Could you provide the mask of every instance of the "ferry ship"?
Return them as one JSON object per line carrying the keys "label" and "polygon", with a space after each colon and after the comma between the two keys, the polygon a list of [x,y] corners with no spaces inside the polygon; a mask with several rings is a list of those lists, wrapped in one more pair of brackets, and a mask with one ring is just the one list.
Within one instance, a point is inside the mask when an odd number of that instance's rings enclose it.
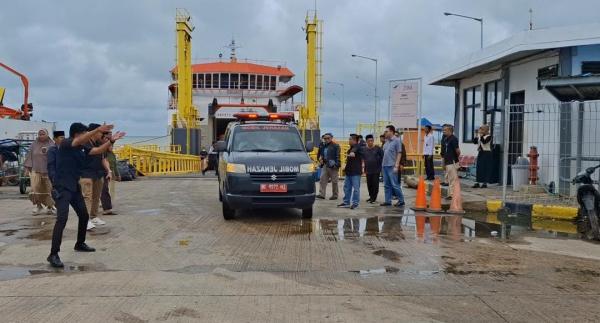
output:
{"label": "ferry ship", "polygon": [[[228,123],[234,119],[233,114],[240,112],[250,112],[265,113],[283,111],[295,111],[294,96],[304,90],[300,86],[293,84],[294,74],[283,62],[273,65],[268,62],[243,59],[238,60],[236,56],[236,47],[235,40],[232,40],[228,47],[231,51],[229,59],[225,61],[221,58],[200,63],[192,64],[192,84],[193,102],[200,114],[201,147],[208,150],[211,144],[223,135]],[[169,120],[176,111],[175,86],[176,74],[174,68],[171,72],[173,82],[169,87],[170,96],[169,103]]]}

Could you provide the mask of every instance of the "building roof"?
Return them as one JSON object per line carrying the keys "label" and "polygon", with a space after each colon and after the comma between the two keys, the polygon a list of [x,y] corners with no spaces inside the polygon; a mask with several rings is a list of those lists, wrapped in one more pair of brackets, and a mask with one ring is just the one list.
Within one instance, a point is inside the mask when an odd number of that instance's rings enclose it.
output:
{"label": "building roof", "polygon": [[552,95],[562,102],[596,100],[600,100],[600,75],[596,74],[587,74],[584,75],[549,78],[541,81],[542,86],[548,90]]}
{"label": "building roof", "polygon": [[[286,77],[293,77],[294,73],[286,67],[280,66],[272,66],[243,62],[216,62],[196,64],[192,64],[192,73],[238,73],[257,74],[272,75]],[[171,72],[176,72],[174,68]]]}
{"label": "building roof", "polygon": [[547,50],[566,47],[600,44],[600,23],[587,24],[522,31],[509,38],[484,48],[467,56],[452,64],[448,71],[430,80],[429,85],[454,86],[454,81],[464,78],[496,65],[517,60],[527,56]]}

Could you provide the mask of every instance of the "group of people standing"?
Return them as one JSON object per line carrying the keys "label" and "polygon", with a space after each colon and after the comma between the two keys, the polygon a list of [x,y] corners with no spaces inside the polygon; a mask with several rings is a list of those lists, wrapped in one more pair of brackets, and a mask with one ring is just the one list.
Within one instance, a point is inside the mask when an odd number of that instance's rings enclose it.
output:
{"label": "group of people standing", "polygon": [[[381,145],[376,145],[374,135],[367,135],[364,141],[361,135],[351,134],[348,139],[349,147],[348,151],[342,152],[340,146],[335,142],[331,133],[324,134],[317,155],[321,169],[319,194],[315,197],[325,200],[328,183],[332,183],[332,194],[329,200],[338,200],[338,193],[339,169],[342,168],[340,154],[346,154],[346,163],[343,168],[345,176],[343,189],[344,193],[343,201],[338,206],[353,209],[359,207],[361,176],[365,174],[369,196],[367,202],[372,204],[376,202],[379,191],[380,178],[383,179],[385,194],[384,201],[380,206],[391,206],[393,197],[399,199],[395,206],[400,207],[405,205],[401,184],[401,175],[406,159],[406,151],[399,134],[393,125],[388,125],[380,139]],[[444,124],[440,154],[444,171],[444,179],[443,186],[449,186],[447,199],[452,199],[454,188],[458,183],[459,158],[461,154],[458,138],[454,134],[454,127],[449,124]],[[477,181],[473,188],[485,188],[491,179],[492,151],[492,137],[489,133],[489,125],[482,125],[472,142],[478,146],[477,171]],[[423,152],[426,180],[435,180],[434,158],[435,154],[435,140],[432,127],[428,124],[424,129]]]}
{"label": "group of people standing", "polygon": [[382,146],[375,145],[375,139],[373,135],[367,135],[364,140],[361,135],[351,134],[348,139],[349,147],[347,151],[341,152],[340,146],[334,142],[332,133],[324,133],[317,155],[321,169],[320,186],[320,191],[316,198],[321,199],[326,199],[326,188],[330,181],[332,185],[332,195],[329,200],[338,200],[338,177],[341,164],[340,153],[346,154],[346,163],[344,167],[344,194],[343,201],[337,206],[352,209],[358,208],[360,201],[361,174],[366,174],[369,196],[367,202],[372,204],[376,202],[379,191],[379,178],[383,177],[385,192],[385,199],[381,206],[392,206],[392,197],[396,197],[398,201],[395,206],[400,207],[404,206],[404,199],[399,179],[403,164],[403,146],[401,140],[396,134],[396,128],[389,124],[381,138]]}
{"label": "group of people standing", "polygon": [[[454,134],[454,127],[446,123],[443,127],[443,133],[441,141],[441,150],[442,164],[444,171],[444,181],[441,186],[449,186],[447,199],[452,199],[455,186],[458,182],[459,158],[461,155],[458,138]],[[489,126],[485,124],[479,127],[477,134],[473,139],[473,143],[477,145],[476,181],[472,188],[487,188],[487,184],[492,182],[493,166],[492,139]],[[435,176],[433,160],[434,156],[434,140],[431,126],[425,126],[424,149],[423,147],[425,165],[425,169],[427,180],[433,180]]]}
{"label": "group of people standing", "polygon": [[122,132],[112,133],[113,126],[109,125],[73,123],[69,130],[69,137],[65,138],[63,130],[54,132],[54,140],[50,139],[46,130],[40,130],[37,138],[31,147],[25,162],[26,171],[30,174],[32,188],[31,199],[35,205],[34,214],[38,214],[43,211],[45,205],[48,214],[56,213],[56,222],[53,230],[51,252],[47,259],[53,267],[60,267],[64,266],[58,255],[62,241],[62,236],[67,220],[70,206],[74,209],[79,219],[77,239],[74,250],[84,252],[92,252],[96,250],[85,243],[86,231],[94,229],[98,225],[106,224],[98,215],[100,202],[104,210],[103,214],[110,215],[117,214],[113,211],[112,200],[114,196],[114,180],[119,180],[118,170],[116,166],[116,157],[112,151],[113,143],[126,135]]}

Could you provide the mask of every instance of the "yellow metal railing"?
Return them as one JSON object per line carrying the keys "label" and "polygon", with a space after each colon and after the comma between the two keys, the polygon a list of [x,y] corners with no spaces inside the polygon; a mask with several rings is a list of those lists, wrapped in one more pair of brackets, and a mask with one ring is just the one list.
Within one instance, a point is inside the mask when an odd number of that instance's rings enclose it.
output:
{"label": "yellow metal railing", "polygon": [[155,152],[164,152],[177,153],[181,153],[182,147],[181,149],[181,145],[175,145],[161,146],[154,144],[151,144],[147,145],[136,145],[130,146],[137,149],[152,151]]}
{"label": "yellow metal railing", "polygon": [[180,174],[193,173],[201,171],[201,160],[199,156],[176,153],[170,151],[181,151],[181,145],[172,145],[168,147],[168,151],[161,151],[160,147],[156,145],[151,145],[134,147],[126,144],[125,146],[115,149],[115,153],[119,159],[125,159],[136,168],[136,170],[145,176],[171,175]]}

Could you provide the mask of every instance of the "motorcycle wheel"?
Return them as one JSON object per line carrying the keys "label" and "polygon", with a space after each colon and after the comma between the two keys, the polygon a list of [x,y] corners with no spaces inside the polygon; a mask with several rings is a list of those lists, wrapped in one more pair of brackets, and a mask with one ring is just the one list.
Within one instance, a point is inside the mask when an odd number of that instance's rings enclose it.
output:
{"label": "motorcycle wheel", "polygon": [[600,240],[600,227],[599,223],[598,216],[595,210],[591,211],[588,211],[588,219],[590,226],[589,238],[596,240]]}
{"label": "motorcycle wheel", "polygon": [[598,240],[598,219],[595,211],[589,212],[589,213],[583,209],[579,209],[576,221],[577,226],[577,230],[583,239],[588,240],[594,240],[594,239]]}

